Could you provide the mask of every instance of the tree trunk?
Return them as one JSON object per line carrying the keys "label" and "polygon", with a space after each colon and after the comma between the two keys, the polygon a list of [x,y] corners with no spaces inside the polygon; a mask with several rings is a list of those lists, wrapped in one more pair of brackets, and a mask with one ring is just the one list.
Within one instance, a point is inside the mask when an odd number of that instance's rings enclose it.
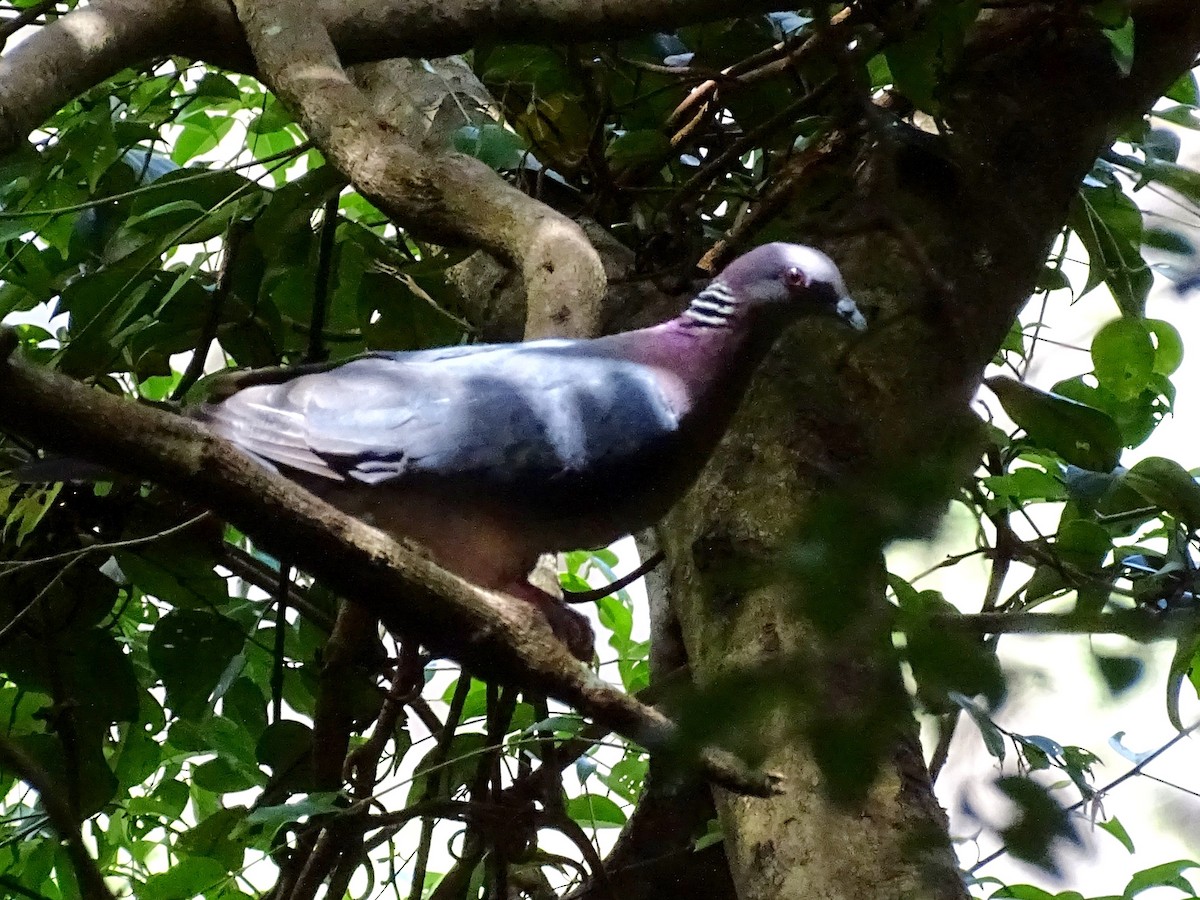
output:
{"label": "tree trunk", "polygon": [[[747,244],[782,236],[823,246],[839,262],[872,327],[848,352],[829,334],[796,329],[761,372],[734,426],[700,482],[659,532],[671,571],[670,593],[698,685],[720,683],[725,675],[778,662],[791,668],[793,686],[810,698],[804,722],[789,721],[778,709],[759,721],[773,740],[764,765],[785,776],[786,794],[765,801],[715,791],[733,881],[742,900],[765,898],[965,897],[946,835],[946,819],[934,798],[908,710],[892,717],[886,766],[860,808],[827,801],[817,760],[839,728],[854,729],[864,709],[901,703],[896,666],[881,616],[882,582],[853,526],[884,533],[898,473],[944,468],[944,497],[973,463],[961,438],[972,420],[968,406],[986,366],[1030,293],[1081,179],[1117,130],[1148,107],[1191,63],[1200,45],[1200,11],[1188,2],[1135,3],[1137,49],[1133,71],[1123,78],[1098,27],[1063,27],[1053,12],[1028,10],[992,16],[970,43],[944,106],[945,133],[934,135],[883,122],[778,176],[788,187],[773,218]],[[770,574],[780,553],[796,549],[796,525],[831,515],[824,498],[854,485],[847,507],[876,522],[849,520],[841,557],[827,560],[830,567],[866,567],[857,584],[872,597],[811,597],[838,582],[798,583]],[[801,608],[827,614],[845,599],[847,622],[818,628],[796,612]],[[830,178],[847,185],[833,209],[810,207]],[[801,543],[801,553],[823,549]]]}

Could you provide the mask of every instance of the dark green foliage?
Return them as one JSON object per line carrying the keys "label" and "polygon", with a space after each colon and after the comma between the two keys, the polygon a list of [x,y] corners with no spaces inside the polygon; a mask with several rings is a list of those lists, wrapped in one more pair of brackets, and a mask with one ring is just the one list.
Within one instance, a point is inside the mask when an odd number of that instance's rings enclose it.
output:
{"label": "dark green foliage", "polygon": [[[0,475],[0,737],[44,769],[81,822],[102,871],[138,899],[251,898],[263,885],[243,876],[309,854],[318,828],[352,823],[376,845],[353,863],[376,896],[416,878],[432,890],[451,865],[460,896],[480,896],[501,848],[510,872],[567,882],[580,871],[539,841],[556,828],[570,840],[623,826],[640,797],[650,763],[636,746],[589,739],[586,722],[533,696],[500,691],[372,631],[346,660],[328,640],[339,600],[301,574],[291,582],[297,604],[265,599],[280,583],[280,565],[232,530],[200,522],[162,487],[131,485],[28,487]],[[1177,727],[1180,695],[1200,683],[1200,629],[1195,624],[1195,566],[1200,490],[1186,460],[1122,457],[1145,442],[1172,408],[1184,340],[1168,323],[1144,317],[1154,261],[1165,255],[1179,272],[1196,263],[1193,239],[1168,221],[1143,217],[1142,191],[1165,191],[1193,210],[1200,201],[1200,176],[1180,158],[1180,140],[1160,122],[1200,129],[1196,80],[1186,73],[1168,91],[1153,120],[1133,123],[1083,183],[1065,226],[1087,252],[1087,276],[1073,289],[1064,240],[1037,280],[1039,293],[1069,292],[1091,311],[1105,285],[1122,315],[1098,331],[1077,374],[1051,386],[1027,380],[1043,336],[1039,321],[1015,322],[997,357],[1008,373],[987,380],[999,403],[982,449],[975,433],[881,479],[830,489],[781,549],[706,533],[694,548],[706,602],[719,614],[762,586],[786,584],[798,601],[783,612],[809,622],[815,641],[755,670],[730,670],[697,690],[675,689],[662,702],[681,722],[680,740],[658,771],[673,786],[699,746],[714,741],[760,761],[773,737],[811,748],[828,795],[850,807],[862,801],[910,717],[902,685],[877,676],[905,666],[919,711],[974,727],[997,762],[1018,766],[998,782],[1015,811],[1000,833],[1014,854],[1053,869],[1055,844],[1074,839],[1072,809],[1099,797],[1089,752],[1046,735],[1015,733],[1004,726],[1005,679],[993,636],[967,626],[962,600],[885,573],[885,552],[894,540],[929,536],[948,501],[960,502],[978,524],[978,546],[999,578],[984,613],[1025,614],[1051,602],[1081,617],[1142,610],[1150,623],[1182,621],[1165,694]],[[42,139],[0,161],[0,317],[52,303],[62,319],[17,327],[28,358],[105,389],[159,402],[180,399],[184,353],[219,347],[231,365],[253,367],[347,358],[367,350],[436,347],[474,338],[446,273],[468,250],[431,246],[392,226],[308,146],[286,109],[255,80],[170,60],[115,75],[44,122]],[[939,128],[981,4],[975,0],[852,5],[730,19],[588,45],[477,45],[469,62],[497,100],[499,119],[458,129],[453,145],[561,208],[590,216],[638,254],[636,275],[682,277],[713,242],[754,223],[738,240],[796,239],[795,221],[763,214],[765,196],[835,134],[898,133],[913,108]],[[79,897],[75,874],[36,797],[12,772],[0,771],[0,895]],[[649,647],[625,589],[598,602],[600,672],[633,693],[650,687]],[[1108,0],[1072,7],[1072,27],[1104,34],[1119,69],[1137,58],[1128,3]],[[416,869],[417,829],[387,815],[461,823],[465,835]],[[856,185],[844,172],[803,182],[802,207],[816,222]],[[1096,649],[1094,674],[1116,695],[1144,676],[1137,656]],[[606,550],[567,554],[564,587],[585,590],[590,575],[612,579],[616,556]],[[1168,885],[1190,893],[1187,860],[1141,871],[1124,893]],[[1054,511],[1046,534],[1017,533],[1023,515],[1040,507]],[[887,123],[863,121],[868,92],[888,92]],[[23,461],[29,447],[5,439],[0,470]],[[1050,893],[1018,884],[992,896],[1042,900]],[[1115,817],[1097,824],[1132,851],[1133,839]],[[714,822],[694,848],[722,841]],[[1050,774],[1060,785],[1047,790],[1028,773]]]}

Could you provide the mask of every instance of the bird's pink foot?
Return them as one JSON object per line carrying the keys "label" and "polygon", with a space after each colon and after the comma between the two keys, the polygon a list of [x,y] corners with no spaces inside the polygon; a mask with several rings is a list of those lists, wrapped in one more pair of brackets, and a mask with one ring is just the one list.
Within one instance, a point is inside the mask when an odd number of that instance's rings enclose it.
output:
{"label": "bird's pink foot", "polygon": [[587,617],[570,608],[558,598],[522,580],[508,585],[504,588],[506,592],[535,606],[545,617],[552,631],[567,647],[575,657],[586,663],[590,663],[594,656],[594,633]]}

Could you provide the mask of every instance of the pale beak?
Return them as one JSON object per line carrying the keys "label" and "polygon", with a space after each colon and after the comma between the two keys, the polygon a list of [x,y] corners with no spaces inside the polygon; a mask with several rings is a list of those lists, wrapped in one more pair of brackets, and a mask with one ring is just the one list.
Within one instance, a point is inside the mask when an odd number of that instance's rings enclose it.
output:
{"label": "pale beak", "polygon": [[863,331],[867,328],[867,323],[865,318],[858,309],[854,301],[849,296],[844,296],[838,300],[836,307],[836,311],[839,316],[855,329],[859,331]]}

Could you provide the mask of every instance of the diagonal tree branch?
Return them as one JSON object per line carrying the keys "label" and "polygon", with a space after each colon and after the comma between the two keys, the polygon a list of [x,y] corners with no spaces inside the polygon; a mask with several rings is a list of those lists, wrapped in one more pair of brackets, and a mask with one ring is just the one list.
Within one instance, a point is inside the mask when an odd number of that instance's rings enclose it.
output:
{"label": "diagonal tree branch", "polygon": [[[272,552],[307,561],[307,570],[344,596],[367,607],[388,626],[458,661],[477,674],[555,697],[653,752],[667,748],[676,730],[669,719],[602,680],[572,657],[542,619],[520,600],[481,589],[440,568],[417,551],[348,516],[256,463],[190,420],[118,398],[13,358],[16,334],[0,331],[0,424],[61,452],[86,447],[90,458],[118,470],[168,484],[181,495],[207,505]],[[703,750],[699,766],[708,777],[733,791],[765,796],[779,789],[774,777],[750,770],[725,750]]]}
{"label": "diagonal tree branch", "polygon": [[0,768],[6,768],[39,792],[44,811],[51,824],[65,843],[68,856],[79,884],[79,889],[85,900],[116,900],[103,881],[103,875],[90,855],[83,840],[76,814],[46,771],[19,747],[0,735]]}

